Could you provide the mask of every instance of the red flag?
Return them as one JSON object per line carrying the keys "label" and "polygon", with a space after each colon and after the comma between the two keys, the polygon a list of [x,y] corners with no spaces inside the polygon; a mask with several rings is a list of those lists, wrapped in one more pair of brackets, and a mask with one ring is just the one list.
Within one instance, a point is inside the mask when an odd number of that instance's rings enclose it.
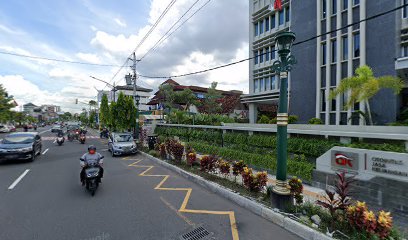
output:
{"label": "red flag", "polygon": [[282,1],[280,0],[275,0],[274,5],[274,9],[278,9],[279,11],[282,10]]}

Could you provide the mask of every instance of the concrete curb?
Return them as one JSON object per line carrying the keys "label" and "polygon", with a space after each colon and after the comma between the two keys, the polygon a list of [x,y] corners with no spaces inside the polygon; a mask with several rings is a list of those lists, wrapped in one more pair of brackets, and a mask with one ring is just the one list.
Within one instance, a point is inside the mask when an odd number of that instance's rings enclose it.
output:
{"label": "concrete curb", "polygon": [[263,205],[238,194],[216,183],[207,180],[201,177],[186,171],[164,161],[154,157],[146,153],[140,151],[140,153],[156,163],[177,173],[187,179],[202,186],[219,195],[234,202],[240,206],[247,209],[252,212],[260,216],[269,221],[274,223],[306,240],[328,240],[332,238],[314,229],[310,228],[305,225],[300,223],[273,210]]}

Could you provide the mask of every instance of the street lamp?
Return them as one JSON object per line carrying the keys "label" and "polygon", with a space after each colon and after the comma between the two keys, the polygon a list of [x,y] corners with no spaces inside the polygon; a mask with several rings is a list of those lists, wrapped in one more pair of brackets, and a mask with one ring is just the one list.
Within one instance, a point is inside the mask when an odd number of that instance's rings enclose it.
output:
{"label": "street lamp", "polygon": [[136,112],[136,125],[135,138],[137,142],[139,139],[139,105],[140,97],[137,93],[137,95],[135,95],[136,107],[137,107]]}
{"label": "street lamp", "polygon": [[296,37],[295,33],[291,32],[285,31],[279,33],[275,36],[275,40],[277,47],[280,60],[275,61],[272,66],[272,69],[275,73],[280,75],[280,91],[279,104],[277,118],[277,131],[278,135],[277,150],[277,167],[276,184],[273,188],[273,192],[278,196],[277,207],[280,208],[284,207],[290,196],[290,191],[287,182],[287,135],[288,113],[288,95],[287,91],[288,85],[288,72],[292,71],[292,66],[297,63],[294,56],[290,55],[292,45]]}

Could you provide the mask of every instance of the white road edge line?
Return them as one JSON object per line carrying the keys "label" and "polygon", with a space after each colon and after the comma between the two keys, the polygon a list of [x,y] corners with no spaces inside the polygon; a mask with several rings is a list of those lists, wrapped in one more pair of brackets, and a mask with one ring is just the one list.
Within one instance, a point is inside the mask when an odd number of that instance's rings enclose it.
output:
{"label": "white road edge line", "polygon": [[52,129],[48,129],[48,130],[43,131],[39,133],[40,135],[51,130]]}
{"label": "white road edge line", "polygon": [[14,182],[10,185],[8,189],[11,190],[19,183],[22,179],[30,170],[31,169],[26,169]]}
{"label": "white road edge line", "polygon": [[49,149],[48,148],[41,154],[43,155],[48,152]]}
{"label": "white road edge line", "polygon": [[53,143],[56,143],[56,139],[55,139]]}

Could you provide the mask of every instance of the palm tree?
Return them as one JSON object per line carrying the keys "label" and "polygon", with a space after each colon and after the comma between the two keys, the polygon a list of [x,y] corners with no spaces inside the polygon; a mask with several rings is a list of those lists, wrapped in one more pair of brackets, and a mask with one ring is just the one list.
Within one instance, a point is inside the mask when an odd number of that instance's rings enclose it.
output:
{"label": "palm tree", "polygon": [[363,102],[367,110],[370,125],[374,125],[373,124],[369,100],[377,94],[380,90],[384,88],[388,88],[393,90],[394,94],[399,94],[404,85],[403,81],[399,78],[394,76],[384,76],[376,78],[373,73],[373,71],[368,65],[364,65],[359,67],[355,70],[355,76],[350,77],[342,79],[338,87],[331,92],[329,98],[332,99],[341,94],[344,94],[350,91],[347,103],[345,105],[346,110],[351,107],[356,103]]}
{"label": "palm tree", "polygon": [[97,105],[97,102],[93,100],[90,100],[88,104],[89,104],[90,108],[94,107],[93,108],[95,109]]}

